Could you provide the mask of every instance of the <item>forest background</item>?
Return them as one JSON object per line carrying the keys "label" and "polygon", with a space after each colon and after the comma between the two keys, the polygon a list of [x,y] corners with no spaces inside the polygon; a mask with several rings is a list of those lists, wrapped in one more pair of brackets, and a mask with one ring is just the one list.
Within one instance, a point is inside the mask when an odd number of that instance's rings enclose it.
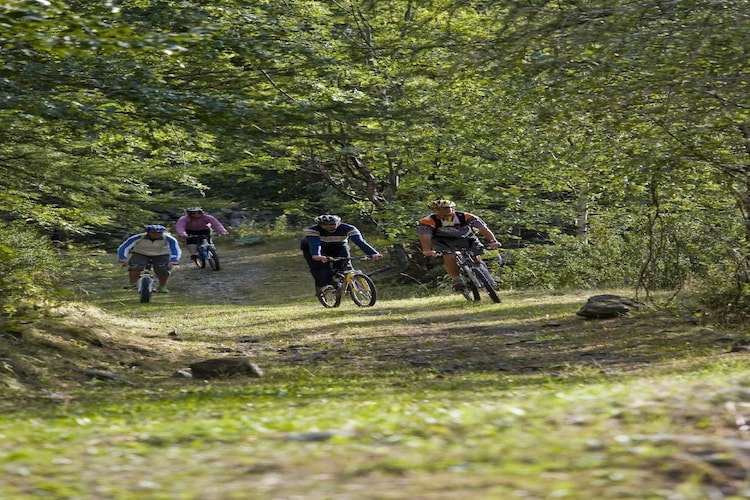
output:
{"label": "forest background", "polygon": [[82,247],[109,247],[165,210],[200,204],[210,210],[234,206],[303,228],[315,214],[335,211],[385,242],[413,243],[415,220],[426,213],[426,201],[443,196],[482,216],[514,255],[516,282],[505,285],[550,288],[634,287],[647,293],[656,290],[694,290],[703,301],[698,313],[735,321],[745,316],[750,232],[749,1],[451,1],[84,1],[28,0],[5,2],[0,6],[0,300],[5,315],[19,315],[24,304],[52,296],[61,276],[75,270],[74,259],[59,257]]}

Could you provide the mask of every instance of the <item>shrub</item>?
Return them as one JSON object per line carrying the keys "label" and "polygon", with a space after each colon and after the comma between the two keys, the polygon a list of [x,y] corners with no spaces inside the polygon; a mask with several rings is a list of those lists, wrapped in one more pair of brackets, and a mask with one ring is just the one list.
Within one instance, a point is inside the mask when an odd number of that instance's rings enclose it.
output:
{"label": "shrub", "polygon": [[552,245],[533,245],[512,251],[513,265],[506,267],[499,273],[502,287],[508,289],[534,288],[549,289],[576,288],[583,289],[613,286],[631,286],[637,283],[639,272],[638,250],[621,237],[610,236],[598,242],[585,243],[572,236],[558,235],[552,237]]}
{"label": "shrub", "polygon": [[60,258],[58,250],[54,248],[50,238],[18,222],[0,222],[0,229],[3,235],[3,243],[0,252],[0,309],[4,315],[13,315],[24,305],[36,301],[50,298],[56,292],[56,285],[67,270],[64,260]]}

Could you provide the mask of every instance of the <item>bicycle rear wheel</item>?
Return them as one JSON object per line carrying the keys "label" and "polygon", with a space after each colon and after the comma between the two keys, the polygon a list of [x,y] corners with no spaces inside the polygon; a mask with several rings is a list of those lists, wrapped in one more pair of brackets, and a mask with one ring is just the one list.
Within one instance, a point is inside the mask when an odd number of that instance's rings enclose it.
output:
{"label": "bicycle rear wheel", "polygon": [[[216,271],[220,270],[220,263],[218,254],[214,248],[209,247],[207,250],[207,260],[212,270]],[[204,265],[205,267],[205,262]]]}
{"label": "bicycle rear wheel", "polygon": [[[472,268],[472,271],[477,280],[481,283],[482,287],[489,296],[493,303],[499,303],[500,299],[495,290],[496,283],[494,279],[489,276],[489,271],[485,268],[479,267],[477,268]],[[479,292],[477,289],[477,295]]]}
{"label": "bicycle rear wheel", "polygon": [[153,278],[149,275],[140,278],[138,285],[138,290],[140,298],[140,303],[147,303],[151,302],[153,290]]}
{"label": "bicycle rear wheel", "polygon": [[353,301],[357,306],[364,307],[374,306],[377,296],[376,288],[373,281],[366,274],[353,274],[351,283],[349,288],[349,292]]}
{"label": "bicycle rear wheel", "polygon": [[339,306],[341,302],[341,295],[340,290],[329,289],[324,292],[318,293],[317,297],[321,304],[327,308],[334,308]]}

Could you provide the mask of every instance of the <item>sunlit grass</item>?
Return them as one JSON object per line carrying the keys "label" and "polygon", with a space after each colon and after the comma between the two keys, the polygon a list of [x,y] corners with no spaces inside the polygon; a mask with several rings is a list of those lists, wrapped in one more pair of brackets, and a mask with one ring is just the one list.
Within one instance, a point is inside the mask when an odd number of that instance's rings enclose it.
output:
{"label": "sunlit grass", "polygon": [[[232,289],[232,300],[223,303],[217,291],[205,301],[193,291],[219,277],[185,267],[174,275],[174,294],[157,296],[153,304],[139,304],[133,295],[101,283],[117,283],[122,271],[114,267],[82,278],[83,299],[60,310],[65,315],[42,322],[28,339],[42,349],[84,368],[107,369],[134,385],[96,380],[68,382],[40,364],[38,369],[58,393],[53,398],[43,390],[0,398],[0,496],[11,498],[142,498],[187,499],[274,498],[349,499],[372,498],[481,498],[668,499],[741,498],[748,495],[743,442],[748,436],[742,419],[750,416],[750,370],[741,353],[728,353],[727,338],[742,339],[743,333],[712,331],[651,310],[617,320],[585,321],[574,314],[593,291],[567,291],[563,293],[502,292],[502,304],[471,304],[450,295],[392,299],[386,286],[374,308],[358,308],[349,300],[336,309],[324,309],[311,294],[311,280],[297,251],[284,241],[239,251],[224,246],[228,273],[250,266],[258,270],[246,288]],[[194,361],[223,356],[247,356],[266,372],[261,379],[193,380],[171,376]],[[72,325],[67,337],[60,333],[62,318]]]}

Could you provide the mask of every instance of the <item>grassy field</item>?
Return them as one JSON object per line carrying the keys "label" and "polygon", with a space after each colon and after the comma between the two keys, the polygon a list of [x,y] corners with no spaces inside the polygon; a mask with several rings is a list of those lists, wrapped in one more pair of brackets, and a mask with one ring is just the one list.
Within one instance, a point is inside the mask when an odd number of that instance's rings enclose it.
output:
{"label": "grassy field", "polygon": [[[220,246],[224,267],[218,272],[182,265],[172,278],[169,295],[157,295],[152,304],[140,304],[135,294],[120,289],[126,274],[114,264],[114,255],[99,256],[67,286],[75,295],[52,315],[0,334],[0,498],[27,499],[458,499],[737,499],[750,497],[750,368],[744,347],[747,331],[725,331],[649,307],[620,319],[586,321],[574,315],[588,297],[604,291],[501,292],[502,304],[471,304],[447,292],[436,291],[412,298],[374,276],[381,296],[373,308],[358,308],[349,300],[336,310],[324,309],[311,294],[312,280],[292,238],[250,247]],[[205,381],[177,376],[196,360],[244,355],[263,369],[263,377]],[[92,370],[111,377],[91,377]]]}

